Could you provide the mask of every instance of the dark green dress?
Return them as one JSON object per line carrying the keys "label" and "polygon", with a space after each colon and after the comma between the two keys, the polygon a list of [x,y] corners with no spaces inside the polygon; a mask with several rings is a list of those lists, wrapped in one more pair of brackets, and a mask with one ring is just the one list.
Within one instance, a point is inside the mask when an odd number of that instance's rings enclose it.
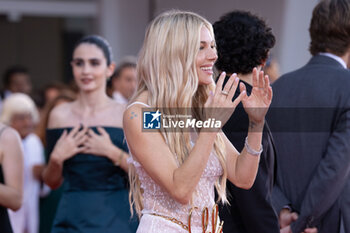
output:
{"label": "dark green dress", "polygon": [[[112,161],[102,156],[98,156],[90,154],[78,154],[64,162],[63,171],[64,182],[63,183],[63,193],[57,211],[53,226],[52,233],[132,233],[136,232],[138,221],[134,218],[130,218],[130,209],[128,200],[127,177],[126,173],[119,167],[114,165]],[[128,151],[122,128],[108,127],[104,127],[114,144],[125,151]],[[52,149],[65,128],[47,130],[47,140],[48,152],[51,153]],[[97,133],[96,127],[91,128]]]}
{"label": "dark green dress", "polygon": [[[40,208],[39,210],[40,214],[40,218],[39,233],[47,233],[51,232],[52,227],[55,215],[56,215],[57,208],[63,191],[63,186],[61,186],[57,189],[49,191],[51,192],[46,196],[40,198]],[[48,163],[49,155],[48,156],[46,152],[46,163]]]}

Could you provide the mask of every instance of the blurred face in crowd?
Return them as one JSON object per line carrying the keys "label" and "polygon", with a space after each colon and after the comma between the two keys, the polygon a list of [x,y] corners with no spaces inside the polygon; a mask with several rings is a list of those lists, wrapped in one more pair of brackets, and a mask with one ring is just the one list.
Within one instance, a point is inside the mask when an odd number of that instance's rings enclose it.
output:
{"label": "blurred face in crowd", "polygon": [[217,55],[215,46],[215,42],[210,33],[208,29],[204,26],[201,28],[200,37],[200,49],[198,53],[196,58],[196,62],[197,72],[199,80],[199,84],[202,84],[207,85],[213,82],[213,68],[214,64],[217,59]]}
{"label": "blurred face in crowd", "polygon": [[52,102],[56,97],[60,95],[60,90],[57,88],[52,88],[54,87],[50,88],[49,88],[45,90],[45,101],[48,103]]}
{"label": "blurred face in crowd", "polygon": [[73,70],[73,74],[77,85],[81,91],[89,92],[101,88],[105,91],[106,81],[107,77],[111,77],[114,67],[114,65],[107,66],[107,61],[102,50],[94,44],[86,43],[81,43],[74,51],[73,56],[73,60],[71,63]]}
{"label": "blurred face in crowd", "polygon": [[26,136],[27,136],[34,131],[34,124],[32,116],[30,113],[17,113],[13,115],[10,122],[11,122],[11,127],[12,127],[16,130],[17,130],[23,140]]}
{"label": "blurred face in crowd", "polygon": [[25,73],[15,73],[11,76],[10,80],[9,87],[8,87],[11,92],[16,93],[21,93],[30,94],[31,90],[32,90],[32,86],[31,84],[29,75]]}
{"label": "blurred face in crowd", "polygon": [[112,80],[113,90],[118,91],[127,99],[129,100],[131,98],[135,91],[137,86],[137,81],[136,68],[132,67],[125,67],[120,73],[119,77],[116,77]]}
{"label": "blurred face in crowd", "polygon": [[265,74],[268,75],[269,79],[270,79],[270,83],[272,83],[276,81],[280,76],[279,66],[276,60],[272,60],[269,65],[270,66],[265,66],[264,69]]}

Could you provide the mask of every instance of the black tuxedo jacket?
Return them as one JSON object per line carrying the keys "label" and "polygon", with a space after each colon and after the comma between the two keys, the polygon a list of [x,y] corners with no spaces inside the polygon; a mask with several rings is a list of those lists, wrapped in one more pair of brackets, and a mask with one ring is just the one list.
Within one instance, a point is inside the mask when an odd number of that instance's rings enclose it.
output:
{"label": "black tuxedo jacket", "polygon": [[[274,181],[275,159],[275,152],[273,140],[267,122],[265,123],[262,142],[263,148],[259,165],[257,176],[252,188],[248,190],[241,189],[234,186],[231,182],[227,181],[227,194],[231,205],[220,206],[220,218],[224,221],[223,232],[231,233],[279,233],[278,220],[271,203],[271,193]],[[249,122],[248,117],[241,103],[237,107],[229,120],[223,127],[223,131],[227,137],[239,152],[243,149],[248,130]],[[248,84],[244,82],[246,86],[248,95],[253,88]],[[237,89],[234,98],[238,97],[239,92]]]}

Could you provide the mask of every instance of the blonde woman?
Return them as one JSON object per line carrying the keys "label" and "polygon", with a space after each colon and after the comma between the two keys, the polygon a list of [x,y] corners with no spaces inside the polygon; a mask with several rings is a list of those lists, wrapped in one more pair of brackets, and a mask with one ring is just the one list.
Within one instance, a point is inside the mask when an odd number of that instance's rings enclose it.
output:
{"label": "blonde woman", "polygon": [[[223,88],[225,73],[221,75],[216,86],[213,81],[213,73],[212,68],[217,58],[212,25],[196,13],[173,11],[164,13],[153,20],[147,31],[142,49],[139,56],[138,67],[139,84],[136,94],[124,115],[124,130],[132,157],[128,161],[134,165],[130,170],[129,175],[131,186],[131,202],[141,219],[137,233],[150,232],[202,232],[206,231],[221,232],[221,228],[214,203],[214,185],[222,201],[226,201],[225,192],[226,177],[238,187],[249,189],[254,181],[258,167],[264,118],[272,98],[272,90],[269,84],[268,78],[254,69],[253,74],[253,90],[249,98],[246,94],[244,84],[240,85],[241,93],[235,101],[231,101],[238,84],[238,79],[234,73]],[[172,131],[164,129],[158,132],[145,132],[140,124],[143,108],[162,108],[162,114],[183,113],[181,109],[188,109],[197,120],[215,119],[224,124],[241,100],[250,119],[250,125],[244,149],[239,153],[219,129],[204,130],[196,129],[189,132],[181,128]]]}

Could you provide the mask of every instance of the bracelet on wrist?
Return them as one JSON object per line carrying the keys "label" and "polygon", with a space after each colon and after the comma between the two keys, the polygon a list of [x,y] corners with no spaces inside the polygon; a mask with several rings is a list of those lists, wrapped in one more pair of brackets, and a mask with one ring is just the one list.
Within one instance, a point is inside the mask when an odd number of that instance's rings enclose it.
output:
{"label": "bracelet on wrist", "polygon": [[120,166],[121,163],[124,156],[124,152],[125,151],[121,150],[120,154],[119,154],[116,162],[115,163],[116,166]]}
{"label": "bracelet on wrist", "polygon": [[260,146],[260,150],[258,151],[255,150],[249,146],[247,136],[245,139],[245,147],[247,152],[252,155],[256,156],[260,156],[263,150],[263,148],[261,144]]}

